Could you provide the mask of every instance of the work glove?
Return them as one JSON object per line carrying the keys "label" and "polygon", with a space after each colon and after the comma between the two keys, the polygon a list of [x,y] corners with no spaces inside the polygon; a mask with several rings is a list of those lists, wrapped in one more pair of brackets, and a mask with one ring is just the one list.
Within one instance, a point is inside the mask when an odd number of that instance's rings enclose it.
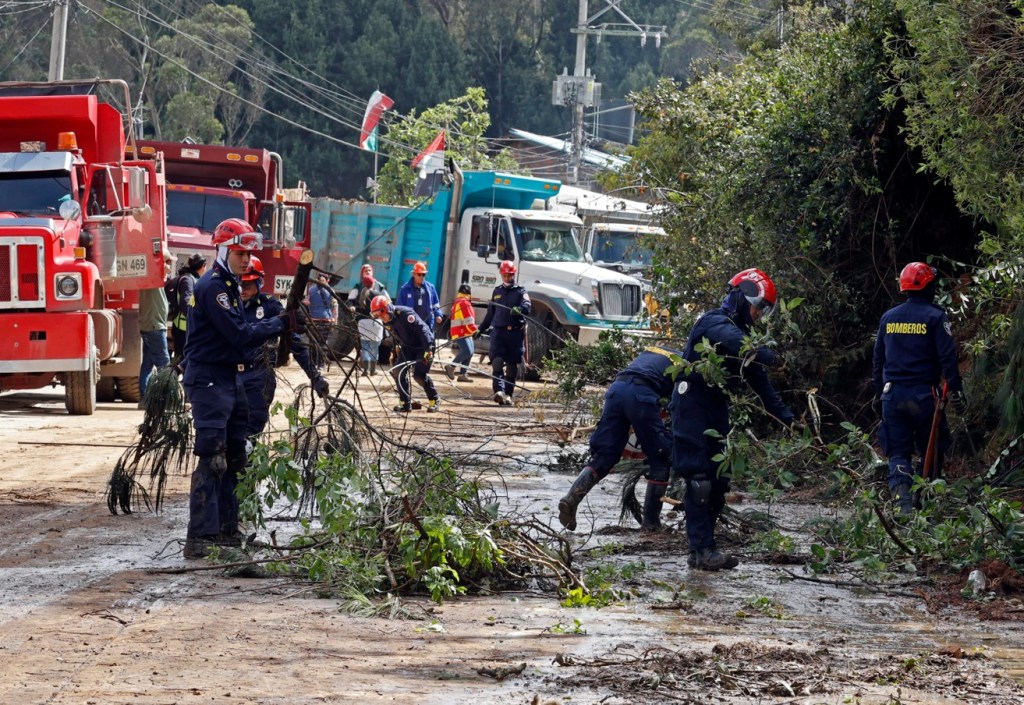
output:
{"label": "work glove", "polygon": [[520,316],[523,315],[522,309],[518,306],[515,306],[511,308],[511,313],[516,316]]}
{"label": "work glove", "polygon": [[478,329],[473,335],[474,339],[477,339],[484,335],[488,334],[489,328],[487,329]]}
{"label": "work glove", "polygon": [[423,361],[428,363],[432,360],[433,356],[433,352],[429,350],[428,350],[424,352],[423,357]]}
{"label": "work glove", "polygon": [[301,309],[288,310],[278,315],[280,318],[284,319],[287,333],[301,333],[305,332],[307,319],[304,313]]}
{"label": "work glove", "polygon": [[322,398],[328,396],[330,389],[328,381],[321,374],[312,380],[312,386],[316,394]]}
{"label": "work glove", "polygon": [[880,418],[882,417],[883,408],[882,401],[879,396],[875,396],[871,402],[871,406],[872,410],[877,417]]}
{"label": "work glove", "polygon": [[967,402],[966,397],[963,391],[958,391],[950,394],[950,400],[957,413],[962,416],[967,412]]}

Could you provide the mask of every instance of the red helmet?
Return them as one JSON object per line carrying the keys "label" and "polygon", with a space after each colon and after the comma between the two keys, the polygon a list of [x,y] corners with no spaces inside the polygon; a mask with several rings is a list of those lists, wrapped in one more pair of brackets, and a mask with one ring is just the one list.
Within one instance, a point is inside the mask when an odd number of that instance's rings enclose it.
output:
{"label": "red helmet", "polygon": [[386,295],[378,295],[371,300],[370,307],[370,312],[372,317],[379,318],[382,312],[390,312],[391,306],[391,301]]}
{"label": "red helmet", "polygon": [[221,222],[215,229],[212,244],[217,247],[225,247],[230,250],[249,251],[262,250],[262,235],[254,231],[252,227],[244,220],[237,218],[231,218]]}
{"label": "red helmet", "polygon": [[423,262],[416,262],[413,267],[412,273],[415,275],[420,274],[427,275],[427,265]]}
{"label": "red helmet", "polygon": [[905,266],[901,272],[899,280],[901,292],[912,291],[920,291],[936,280],[937,276],[936,269],[922,262],[912,262]]}
{"label": "red helmet", "polygon": [[728,282],[730,288],[739,290],[750,304],[761,310],[767,315],[775,305],[777,298],[777,290],[771,279],[761,270],[754,268],[750,268],[734,275]]}
{"label": "red helmet", "polygon": [[265,271],[260,259],[254,255],[250,259],[250,263],[248,271],[240,277],[243,283],[257,281],[261,281],[265,276]]}
{"label": "red helmet", "polygon": [[517,270],[514,262],[507,260],[502,261],[499,267],[499,273],[503,276],[510,274],[515,275]]}

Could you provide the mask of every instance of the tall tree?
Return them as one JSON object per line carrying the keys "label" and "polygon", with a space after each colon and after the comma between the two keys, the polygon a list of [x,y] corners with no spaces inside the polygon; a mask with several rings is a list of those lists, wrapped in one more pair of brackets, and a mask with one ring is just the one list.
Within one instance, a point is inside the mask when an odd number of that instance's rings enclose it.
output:
{"label": "tall tree", "polygon": [[901,264],[934,253],[965,261],[977,234],[973,223],[959,214],[946,188],[919,173],[918,164],[900,132],[901,112],[883,104],[886,61],[881,39],[899,31],[900,19],[886,0],[863,3],[851,22],[836,22],[826,12],[807,13],[803,26],[781,49],[760,49],[731,67],[707,66],[686,89],[667,81],[636,99],[649,133],[634,151],[631,169],[617,185],[635,185],[651,190],[675,207],[668,223],[672,236],[660,254],[666,299],[684,291],[687,303],[696,292],[707,292],[705,303],[712,304],[731,272],[757,265],[777,278],[786,297],[803,297],[806,302],[796,313],[802,333],[791,360],[828,391],[850,390],[849,378],[864,379],[865,344],[880,314],[898,293],[893,285]]}
{"label": "tall tree", "polygon": [[[414,111],[407,117],[391,121],[387,138],[423,149],[435,138],[441,129],[446,133],[446,156],[454,158],[462,169],[515,169],[515,162],[508,153],[491,154],[484,136],[490,124],[487,99],[483,88],[470,88],[466,94],[427,109],[418,114]],[[379,178],[381,201],[406,205],[411,202],[416,176],[405,159],[391,159],[382,171]]]}

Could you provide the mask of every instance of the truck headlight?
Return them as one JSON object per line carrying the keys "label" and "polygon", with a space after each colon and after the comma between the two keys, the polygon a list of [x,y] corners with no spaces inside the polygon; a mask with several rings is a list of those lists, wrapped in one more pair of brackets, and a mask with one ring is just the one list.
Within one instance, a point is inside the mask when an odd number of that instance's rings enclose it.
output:
{"label": "truck headlight", "polygon": [[601,309],[601,295],[600,282],[595,279],[591,279],[592,298],[593,304],[591,307],[591,311],[584,315],[598,315]]}
{"label": "truck headlight", "polygon": [[73,300],[81,297],[81,275],[78,273],[62,273],[55,276],[55,297],[59,300]]}
{"label": "truck headlight", "polygon": [[572,310],[581,315],[589,317],[595,317],[599,314],[596,305],[589,302],[567,301],[567,304]]}

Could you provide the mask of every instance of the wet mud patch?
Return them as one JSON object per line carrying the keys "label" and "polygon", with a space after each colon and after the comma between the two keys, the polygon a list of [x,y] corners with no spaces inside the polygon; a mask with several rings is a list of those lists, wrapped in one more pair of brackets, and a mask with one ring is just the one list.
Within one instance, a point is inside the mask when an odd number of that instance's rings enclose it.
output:
{"label": "wet mud patch", "polygon": [[642,650],[622,643],[603,655],[590,658],[560,653],[554,662],[567,672],[553,676],[549,686],[609,693],[600,702],[659,703],[822,703],[822,695],[835,702],[874,702],[897,703],[919,701],[920,693],[967,702],[983,702],[989,705],[1019,705],[1024,699],[1024,687],[998,673],[981,652],[966,652],[956,647],[944,647],[940,652],[904,656],[885,653],[877,657],[858,657],[847,651],[823,647],[813,650],[748,641],[717,645],[708,650],[655,647]]}
{"label": "wet mud patch", "polygon": [[979,620],[1024,622],[1024,576],[1001,560],[985,560],[976,567],[985,575],[985,590],[975,596],[969,582],[970,569],[965,569],[958,574],[934,576],[932,588],[923,594],[931,611],[935,612],[944,609],[954,607],[967,613],[973,613]]}

